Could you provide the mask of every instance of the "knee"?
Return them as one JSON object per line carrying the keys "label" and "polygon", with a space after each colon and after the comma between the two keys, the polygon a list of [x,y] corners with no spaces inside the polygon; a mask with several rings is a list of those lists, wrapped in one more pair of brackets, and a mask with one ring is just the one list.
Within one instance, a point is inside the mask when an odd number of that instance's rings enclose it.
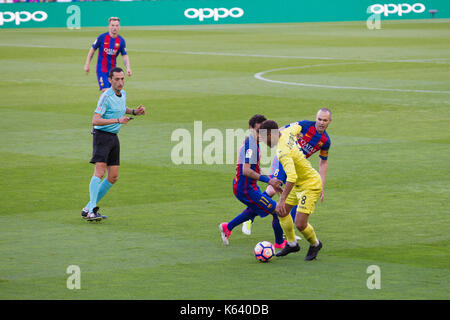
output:
{"label": "knee", "polygon": [[284,214],[280,212],[276,212],[278,218],[282,218],[286,217],[289,213],[289,212],[284,213]]}
{"label": "knee", "polygon": [[303,221],[296,221],[295,223],[297,228],[299,231],[303,231],[307,226],[308,223]]}
{"label": "knee", "polygon": [[94,176],[99,177],[97,178],[103,179],[104,175],[104,172],[98,171],[97,170],[94,174]]}
{"label": "knee", "polygon": [[112,184],[116,183],[118,179],[118,175],[114,175],[110,176],[107,178],[110,183]]}

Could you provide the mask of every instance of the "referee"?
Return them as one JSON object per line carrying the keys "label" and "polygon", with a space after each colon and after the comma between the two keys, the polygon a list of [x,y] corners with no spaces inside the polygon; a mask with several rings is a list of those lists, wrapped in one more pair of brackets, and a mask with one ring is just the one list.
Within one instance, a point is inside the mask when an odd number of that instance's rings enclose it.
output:
{"label": "referee", "polygon": [[[99,221],[106,217],[101,215],[98,211],[97,203],[102,199],[118,178],[119,167],[120,163],[120,144],[117,134],[123,124],[127,124],[133,118],[125,116],[125,114],[138,115],[145,115],[145,108],[141,104],[135,109],[131,109],[126,106],[126,93],[123,89],[124,83],[124,71],[117,67],[110,70],[108,79],[111,85],[100,97],[92,119],[93,131],[93,154],[90,163],[94,163],[94,174],[90,182],[89,187],[90,201],[82,211],[82,217],[90,221]],[[107,171],[107,178],[101,181],[105,174]]]}

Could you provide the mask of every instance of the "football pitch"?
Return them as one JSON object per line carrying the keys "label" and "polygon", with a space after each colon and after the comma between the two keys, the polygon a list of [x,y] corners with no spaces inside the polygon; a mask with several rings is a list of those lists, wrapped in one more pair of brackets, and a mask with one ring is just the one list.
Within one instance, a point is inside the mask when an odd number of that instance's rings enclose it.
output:
{"label": "football pitch", "polygon": [[[89,199],[88,186],[94,168],[89,162],[92,150],[91,121],[99,95],[95,74],[96,52],[89,76],[82,69],[91,43],[108,28],[0,30],[0,106],[2,113],[0,120],[0,299],[449,299],[450,286],[449,212],[450,176],[450,20],[425,20],[421,21],[382,22],[382,30],[367,30],[365,22],[169,27],[122,27],[120,34],[126,39],[133,76],[124,80],[130,107],[143,103],[149,114],[136,118],[120,130],[121,160],[119,179],[99,205],[107,220],[93,224],[81,219],[80,212]],[[174,131],[181,128],[194,133],[194,121],[202,121],[202,130],[217,129],[225,135],[226,129],[248,129],[248,119],[257,112],[283,125],[303,119],[313,120],[319,107],[330,107],[334,118],[328,130],[331,140],[324,202],[319,202],[310,220],[324,246],[316,261],[304,262],[309,243],[301,239],[301,252],[260,264],[253,256],[253,248],[258,241],[274,241],[270,218],[256,218],[251,237],[243,234],[239,225],[232,233],[229,247],[223,246],[217,224],[231,219],[245,208],[232,194],[235,164],[197,164],[174,164],[171,154],[176,142],[170,140]],[[81,273],[80,289],[67,289],[68,266],[77,265]],[[369,266],[379,266],[381,289],[368,289]],[[318,154],[309,159],[318,168]]]}

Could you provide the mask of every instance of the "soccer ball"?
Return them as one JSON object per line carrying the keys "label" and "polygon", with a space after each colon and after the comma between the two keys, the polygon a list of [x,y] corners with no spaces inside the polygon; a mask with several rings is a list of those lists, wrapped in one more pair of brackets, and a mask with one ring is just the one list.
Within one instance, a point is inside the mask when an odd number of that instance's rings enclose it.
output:
{"label": "soccer ball", "polygon": [[275,249],[272,243],[271,243],[267,241],[262,241],[257,244],[254,249],[254,253],[257,260],[261,262],[266,262],[270,261],[275,254]]}

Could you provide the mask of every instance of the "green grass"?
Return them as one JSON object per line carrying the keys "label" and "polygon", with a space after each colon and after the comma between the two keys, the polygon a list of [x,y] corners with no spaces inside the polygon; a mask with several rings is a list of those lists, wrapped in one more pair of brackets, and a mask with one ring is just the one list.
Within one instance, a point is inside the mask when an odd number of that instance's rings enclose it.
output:
{"label": "green grass", "polygon": [[[171,27],[123,28],[121,34],[126,38],[134,76],[125,80],[129,106],[144,104],[150,113],[121,128],[121,176],[100,205],[108,220],[96,224],[80,220],[80,210],[88,200],[88,185],[92,174],[90,122],[98,97],[94,61],[88,77],[82,71],[89,45],[104,28],[19,30],[1,30],[0,37],[2,76],[0,83],[0,160],[0,299],[448,299],[450,286],[449,224],[450,164],[450,22],[446,20],[383,22],[382,30],[368,31],[363,22]],[[217,225],[234,217],[244,208],[232,195],[231,182],[235,173],[235,165],[174,165],[169,156],[174,146],[169,137],[176,128],[193,129],[193,122],[202,120],[204,129],[246,128],[249,117],[259,112],[283,125],[300,119],[312,119],[321,105],[333,109],[333,121],[328,130],[332,140],[324,202],[318,204],[310,220],[324,246],[317,261],[306,263],[303,259],[309,244],[301,240],[302,252],[262,265],[252,257],[253,246],[260,240],[274,241],[270,218],[256,220],[251,237],[242,234],[239,227],[232,233],[230,247],[223,247]],[[281,68],[292,68],[264,75],[271,80],[324,85],[442,91],[433,93],[333,89],[277,84],[254,79],[254,73]],[[381,269],[381,290],[368,290],[366,267],[377,264]],[[67,266],[78,265],[81,269],[81,290],[67,290]],[[317,155],[310,160],[318,168]]]}

